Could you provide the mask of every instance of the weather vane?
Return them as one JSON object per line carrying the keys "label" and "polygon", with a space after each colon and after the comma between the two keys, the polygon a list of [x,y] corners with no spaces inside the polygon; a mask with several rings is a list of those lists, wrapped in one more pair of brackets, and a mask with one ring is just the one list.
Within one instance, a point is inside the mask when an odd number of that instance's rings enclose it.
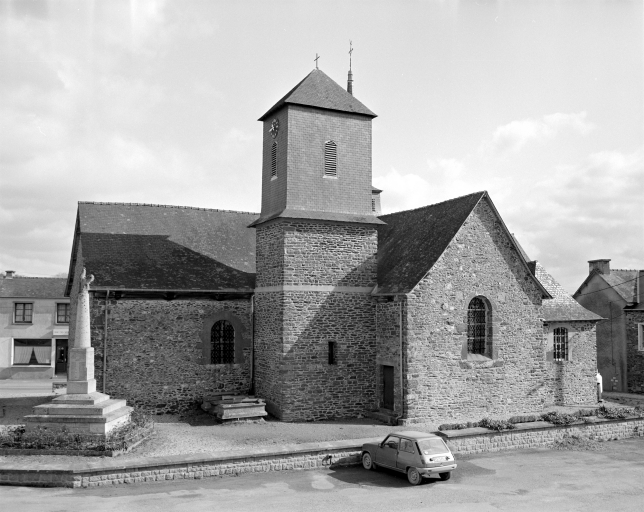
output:
{"label": "weather vane", "polygon": [[318,68],[318,61],[319,57],[316,51],[316,58],[314,59],[316,67],[317,70]]}
{"label": "weather vane", "polygon": [[352,58],[352,54],[353,50],[352,46],[352,42],[350,39],[350,49],[348,53],[349,53],[350,59],[350,71],[352,67],[352,61],[351,63]]}

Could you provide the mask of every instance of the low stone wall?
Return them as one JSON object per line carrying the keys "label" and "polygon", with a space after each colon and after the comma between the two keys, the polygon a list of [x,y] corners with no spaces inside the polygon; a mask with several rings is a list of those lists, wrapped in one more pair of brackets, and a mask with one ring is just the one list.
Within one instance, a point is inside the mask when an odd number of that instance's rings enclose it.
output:
{"label": "low stone wall", "polygon": [[[109,459],[75,464],[44,464],[39,468],[34,464],[6,464],[0,468],[0,485],[11,485],[49,487],[69,487],[73,488],[187,479],[197,479],[238,475],[246,473],[310,469],[359,464],[362,444],[369,442],[377,442],[382,438],[371,438],[321,443],[311,443],[256,450],[134,459],[123,461]],[[600,420],[595,423],[565,426],[555,426],[541,422],[519,424],[517,429],[512,431],[493,432],[482,428],[439,432],[456,455],[518,449],[547,447],[569,435],[579,435],[593,439],[605,441],[644,436],[644,417],[624,420]]]}
{"label": "low stone wall", "polygon": [[607,441],[644,436],[644,417],[622,420],[599,420],[593,423],[562,426],[554,426],[545,422],[541,422],[517,424],[517,429],[509,431],[494,432],[486,429],[478,428],[438,432],[446,441],[453,453],[458,455],[516,449],[536,448],[547,447],[567,436],[579,436],[600,441]]}

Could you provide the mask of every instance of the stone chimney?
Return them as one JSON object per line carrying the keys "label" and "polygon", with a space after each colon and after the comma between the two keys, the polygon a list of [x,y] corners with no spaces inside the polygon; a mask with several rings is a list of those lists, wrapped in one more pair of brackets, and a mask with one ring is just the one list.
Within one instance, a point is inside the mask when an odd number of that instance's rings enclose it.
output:
{"label": "stone chimney", "polygon": [[6,271],[5,279],[13,279],[14,277],[15,271],[13,270],[6,270],[5,273]]}
{"label": "stone chimney", "polygon": [[591,260],[587,263],[589,263],[589,273],[591,273],[595,270],[602,274],[606,275],[610,275],[610,259],[599,259],[597,260]]}

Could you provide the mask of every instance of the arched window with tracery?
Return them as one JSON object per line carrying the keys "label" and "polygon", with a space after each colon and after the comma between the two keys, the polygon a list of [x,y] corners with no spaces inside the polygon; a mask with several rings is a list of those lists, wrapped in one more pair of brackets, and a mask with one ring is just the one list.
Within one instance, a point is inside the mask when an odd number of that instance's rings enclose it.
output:
{"label": "arched window with tracery", "polygon": [[235,357],[235,330],[232,324],[225,320],[220,320],[215,322],[211,330],[211,364],[233,364]]}
{"label": "arched window with tracery", "polygon": [[467,324],[468,346],[468,353],[486,355],[486,346],[488,327],[488,307],[485,301],[480,297],[475,297],[470,302],[468,308]]}
{"label": "arched window with tracery", "polygon": [[568,329],[563,327],[558,327],[553,330],[553,359],[556,361],[564,361],[568,360],[569,352],[568,333]]}

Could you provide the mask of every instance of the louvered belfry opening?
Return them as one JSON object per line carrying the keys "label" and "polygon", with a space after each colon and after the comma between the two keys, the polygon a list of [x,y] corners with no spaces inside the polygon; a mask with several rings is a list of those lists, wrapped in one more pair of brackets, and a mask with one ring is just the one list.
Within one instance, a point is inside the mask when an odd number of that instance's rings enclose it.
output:
{"label": "louvered belfry opening", "polygon": [[225,320],[218,320],[213,326],[211,330],[211,364],[234,364],[234,350],[235,330],[231,323]]}
{"label": "louvered belfry opening", "polygon": [[564,361],[568,359],[568,329],[561,327],[559,328],[555,328],[553,332],[553,359],[556,361]]}
{"label": "louvered belfry opening", "polygon": [[277,142],[273,142],[272,144],[271,151],[271,177],[277,177]]}
{"label": "louvered belfry opening", "polygon": [[337,177],[337,144],[333,141],[326,141],[324,148],[324,175],[330,177]]}
{"label": "louvered belfry opening", "polygon": [[485,302],[481,298],[475,297],[470,302],[468,309],[468,353],[485,355],[487,323],[487,310]]}

